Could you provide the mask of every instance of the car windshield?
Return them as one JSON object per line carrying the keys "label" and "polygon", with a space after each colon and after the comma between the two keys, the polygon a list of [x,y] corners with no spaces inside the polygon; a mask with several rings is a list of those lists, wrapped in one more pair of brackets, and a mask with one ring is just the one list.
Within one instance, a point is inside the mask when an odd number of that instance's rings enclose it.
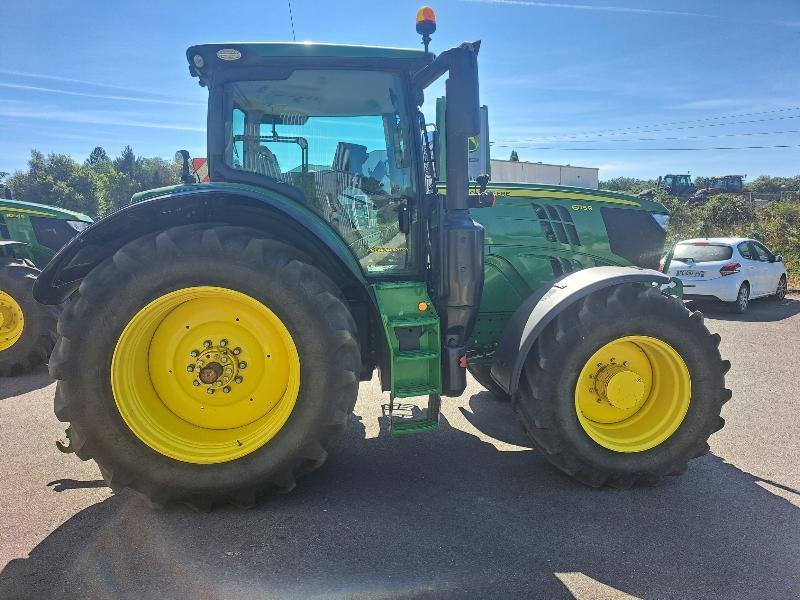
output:
{"label": "car windshield", "polygon": [[683,261],[690,260],[697,263],[706,262],[711,262],[727,260],[732,257],[732,248],[726,245],[702,243],[679,243],[675,248],[673,255],[673,260],[679,260]]}

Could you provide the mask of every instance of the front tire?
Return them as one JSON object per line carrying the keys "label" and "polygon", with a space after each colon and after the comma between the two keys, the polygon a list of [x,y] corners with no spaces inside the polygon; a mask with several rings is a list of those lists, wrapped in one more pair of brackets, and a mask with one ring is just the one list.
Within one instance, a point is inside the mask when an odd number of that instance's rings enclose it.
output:
{"label": "front tire", "polygon": [[40,271],[26,261],[0,258],[0,295],[0,376],[21,375],[45,363],[55,343],[58,308],[38,304],[32,296],[33,285]]}
{"label": "front tire", "polygon": [[787,279],[785,275],[782,275],[780,279],[774,296],[778,301],[782,301],[785,299],[787,292]]}
{"label": "front tire", "polygon": [[291,491],[298,476],[323,464],[332,445],[342,436],[357,396],[360,356],[354,322],[335,285],[296,250],[257,231],[233,226],[181,226],[129,242],[87,276],[60,319],[59,339],[50,362],[51,374],[58,379],[54,411],[60,420],[71,422],[74,448],[81,459],[94,458],[111,488],[131,487],[158,505],[178,501],[204,511],[217,502],[251,506],[260,490]]}
{"label": "front tire", "polygon": [[540,335],[526,361],[513,405],[532,441],[553,465],[586,485],[597,487],[605,485],[624,488],[638,482],[655,482],[663,476],[683,473],[689,460],[708,451],[707,438],[725,424],[720,415],[722,404],[732,396],[724,386],[724,374],[731,365],[721,359],[718,349],[720,338],[708,331],[699,312],[689,312],[680,301],[663,296],[657,289],[627,284],[596,292],[558,315]]}

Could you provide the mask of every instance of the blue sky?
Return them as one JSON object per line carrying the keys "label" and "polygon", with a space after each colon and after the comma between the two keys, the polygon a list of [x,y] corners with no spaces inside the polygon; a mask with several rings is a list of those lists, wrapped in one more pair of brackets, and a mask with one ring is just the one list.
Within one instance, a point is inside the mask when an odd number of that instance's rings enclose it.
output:
{"label": "blue sky", "polygon": [[[466,40],[483,39],[480,61],[482,101],[489,105],[493,157],[506,158],[515,147],[521,159],[601,167],[601,179],[623,175],[644,177],[673,172],[790,175],[800,173],[800,147],[778,149],[669,151],[660,149],[800,145],[800,4],[797,0],[551,1],[505,0],[431,0],[440,24],[431,47],[438,51]],[[95,145],[103,145],[112,156],[129,143],[139,155],[171,157],[177,148],[187,148],[196,156],[205,156],[205,91],[189,76],[184,51],[190,45],[203,42],[292,40],[286,0],[223,2],[130,2],[6,0],[0,4],[0,172],[24,167],[32,147],[47,152],[67,152],[82,161]],[[296,40],[415,47],[418,43],[413,21],[420,2],[293,1]]]}

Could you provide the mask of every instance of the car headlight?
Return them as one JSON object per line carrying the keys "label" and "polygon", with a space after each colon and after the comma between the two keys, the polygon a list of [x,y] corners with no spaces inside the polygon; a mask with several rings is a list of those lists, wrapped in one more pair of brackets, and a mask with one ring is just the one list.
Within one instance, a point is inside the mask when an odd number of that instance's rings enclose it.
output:
{"label": "car headlight", "polygon": [[87,222],[81,221],[69,221],[68,219],[67,224],[74,230],[79,233],[88,228],[92,224]]}
{"label": "car headlight", "polygon": [[651,215],[658,225],[666,232],[668,227],[669,221],[669,214],[651,214]]}

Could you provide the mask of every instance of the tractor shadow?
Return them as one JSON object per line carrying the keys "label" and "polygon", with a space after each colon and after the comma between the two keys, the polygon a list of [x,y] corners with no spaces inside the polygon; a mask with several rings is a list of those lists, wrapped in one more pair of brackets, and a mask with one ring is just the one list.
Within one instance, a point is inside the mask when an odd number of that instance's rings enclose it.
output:
{"label": "tractor shadow", "polygon": [[19,375],[7,377],[0,377],[0,400],[3,400],[24,394],[44,388],[54,383],[54,380],[49,376],[47,365],[42,365],[23,375]]}
{"label": "tractor shadow", "polygon": [[657,486],[621,491],[587,489],[554,470],[538,453],[525,449],[525,437],[513,419],[511,407],[483,393],[471,396],[468,408],[457,411],[445,405],[445,416],[496,437],[492,444],[453,426],[443,417],[439,434],[392,438],[385,435],[367,438],[364,422],[387,429],[379,414],[353,418],[347,438],[322,469],[306,477],[290,495],[269,497],[250,511],[222,507],[207,515],[180,508],[153,511],[133,492],[119,493],[74,515],[34,548],[27,559],[12,560],[0,575],[0,598],[221,598],[399,597],[536,598],[607,597],[617,590],[642,598],[786,598],[800,595],[800,510],[781,495],[793,494],[791,487],[772,494],[758,479],[712,455],[694,461],[688,473]]}
{"label": "tractor shadow", "polygon": [[706,316],[713,319],[737,322],[759,322],[763,323],[783,321],[796,315],[800,314],[800,299],[786,297],[782,302],[772,298],[761,298],[752,300],[745,314],[737,314],[724,303],[710,300],[693,300],[688,302],[688,307],[694,310],[700,310]]}

